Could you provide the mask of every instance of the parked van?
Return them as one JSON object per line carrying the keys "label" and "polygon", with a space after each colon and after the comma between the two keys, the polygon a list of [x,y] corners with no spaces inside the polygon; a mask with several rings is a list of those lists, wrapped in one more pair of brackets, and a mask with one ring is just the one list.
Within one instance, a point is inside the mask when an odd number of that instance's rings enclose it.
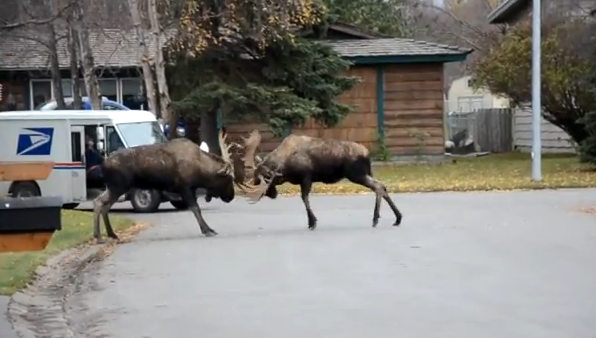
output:
{"label": "parked van", "polygon": [[[46,111],[32,110],[0,113],[0,141],[5,146],[0,147],[0,176],[7,175],[10,170],[12,177],[17,177],[19,171],[35,172],[36,179],[28,179],[8,181],[0,181],[0,196],[10,195],[14,197],[37,196],[62,196],[65,208],[74,208],[83,202],[93,200],[105,189],[104,182],[92,182],[88,179],[85,157],[87,142],[91,140],[99,152],[105,156],[119,149],[148,144],[167,142],[161,127],[151,112],[138,110],[124,114],[120,111],[98,110],[62,110]],[[120,198],[119,202],[130,200],[136,212],[152,212],[158,209],[161,203],[168,201],[177,208],[182,209],[186,208],[185,203],[176,195],[164,192],[135,189]]]}
{"label": "parked van", "polygon": [[[131,109],[126,106],[125,105],[109,99],[106,97],[102,96],[102,110],[130,111]],[[53,111],[57,110],[57,102],[55,99],[51,99],[36,106],[33,110],[49,111]],[[186,134],[186,125],[183,119],[179,119],[176,131],[178,136],[184,137]],[[88,97],[84,96],[81,98],[82,108],[85,110],[92,110],[91,103]],[[72,109],[74,102],[74,98],[68,97],[64,99],[66,105],[66,109]],[[164,122],[164,132],[167,137],[168,133],[169,125]]]}

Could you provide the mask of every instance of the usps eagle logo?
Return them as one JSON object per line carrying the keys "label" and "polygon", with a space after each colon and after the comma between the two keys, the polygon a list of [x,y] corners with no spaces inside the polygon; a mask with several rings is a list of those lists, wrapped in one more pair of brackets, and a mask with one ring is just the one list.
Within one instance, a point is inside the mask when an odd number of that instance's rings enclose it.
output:
{"label": "usps eagle logo", "polygon": [[50,155],[54,128],[23,128],[18,136],[17,155]]}

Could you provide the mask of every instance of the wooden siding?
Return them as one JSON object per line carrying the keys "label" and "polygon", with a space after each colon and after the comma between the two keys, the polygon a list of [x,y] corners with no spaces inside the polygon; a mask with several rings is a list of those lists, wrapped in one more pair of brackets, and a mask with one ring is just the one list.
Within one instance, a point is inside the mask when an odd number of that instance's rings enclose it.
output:
{"label": "wooden siding", "polygon": [[[326,128],[311,119],[307,120],[304,126],[293,128],[292,133],[294,134],[348,140],[359,142],[373,150],[376,146],[377,132],[376,83],[376,69],[368,67],[353,67],[348,71],[348,75],[353,76],[357,76],[361,78],[361,82],[350,90],[342,94],[339,99],[342,103],[352,105],[354,109],[353,113],[345,117],[338,125],[333,128]],[[254,124],[237,124],[226,126],[230,139],[237,139],[241,136],[246,136],[251,130],[258,129],[262,135],[262,141],[259,151],[266,152],[273,150],[281,142],[281,138],[275,138],[266,125],[256,123]]]}
{"label": "wooden siding", "polygon": [[378,118],[377,112],[376,89],[376,69],[371,67],[354,67],[347,72],[351,76],[358,76],[362,81],[350,90],[343,93],[339,98],[340,102],[352,106],[354,110],[351,114],[347,116],[336,126],[332,128],[326,128],[311,119],[302,127],[294,128],[293,133],[298,134],[328,138],[333,138],[353,141],[361,143],[372,150],[376,147]]}
{"label": "wooden siding", "polygon": [[[444,153],[443,90],[443,64],[434,64],[424,65],[396,65],[386,66],[384,73],[384,96],[385,104],[384,113],[385,141],[392,155],[410,155],[414,154],[439,155]],[[425,141],[419,141],[416,136],[426,132],[427,136]]]}
{"label": "wooden siding", "polygon": [[[4,81],[0,81],[1,90],[0,107],[0,111],[19,110],[24,110],[28,108],[27,82],[22,79],[14,79],[12,80]],[[12,97],[12,105],[10,102],[9,97]]]}
{"label": "wooden siding", "polygon": [[[560,128],[547,121],[541,117],[541,134],[542,152],[547,153],[575,153],[575,149],[569,141],[571,140],[570,136]],[[533,131],[532,122],[532,110],[530,105],[515,110],[514,127],[514,145],[516,149],[525,152],[531,152]]]}
{"label": "wooden siding", "polygon": [[[395,65],[385,66],[384,77],[384,114],[385,142],[392,155],[444,155],[443,86],[443,64],[421,64],[419,65]],[[377,148],[378,119],[377,110],[377,68],[362,66],[350,68],[349,74],[360,77],[362,82],[340,96],[340,102],[354,106],[354,112],[346,117],[335,128],[326,128],[312,120],[307,121],[303,127],[295,127],[292,132],[296,134],[355,141],[361,143],[374,152]],[[235,124],[226,126],[231,139],[239,139],[239,136],[246,136],[252,129],[259,129],[262,134],[261,152],[271,151],[281,142],[281,138],[274,138],[266,124]],[[416,136],[426,132],[429,136],[421,142]]]}

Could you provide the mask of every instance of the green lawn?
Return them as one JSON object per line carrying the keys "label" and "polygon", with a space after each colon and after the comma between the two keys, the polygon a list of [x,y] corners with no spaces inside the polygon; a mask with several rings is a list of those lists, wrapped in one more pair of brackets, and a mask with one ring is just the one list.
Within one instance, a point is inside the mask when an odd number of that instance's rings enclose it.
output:
{"label": "green lawn", "polygon": [[[542,168],[543,178],[541,182],[531,182],[531,158],[529,154],[515,153],[490,155],[476,158],[457,158],[455,163],[427,165],[416,164],[408,165],[380,166],[373,168],[374,176],[385,184],[388,190],[392,192],[445,191],[500,190],[551,188],[596,187],[596,168],[584,165],[580,165],[576,156],[566,155],[543,155]],[[354,193],[369,192],[366,188],[344,181],[334,185],[314,184],[313,193]],[[299,193],[299,186],[286,184],[279,187],[279,193],[292,194]]]}
{"label": "green lawn", "polygon": [[[0,294],[5,295],[9,295],[24,287],[31,277],[33,272],[39,265],[44,263],[50,257],[65,249],[73,247],[86,242],[91,239],[92,233],[92,213],[88,212],[65,210],[62,213],[62,230],[56,231],[46,249],[42,251],[14,253],[0,253]],[[129,228],[134,224],[131,220],[115,215],[110,215],[114,229],[118,232]]]}

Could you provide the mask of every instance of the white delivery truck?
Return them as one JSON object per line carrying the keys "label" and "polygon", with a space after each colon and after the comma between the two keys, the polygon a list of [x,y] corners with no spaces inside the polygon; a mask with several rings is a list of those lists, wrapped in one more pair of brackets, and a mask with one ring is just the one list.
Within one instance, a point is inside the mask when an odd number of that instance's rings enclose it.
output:
{"label": "white delivery truck", "polygon": [[[159,123],[151,112],[139,110],[127,111],[95,110],[57,110],[53,111],[17,111],[0,113],[0,144],[4,144],[0,149],[0,176],[11,177],[18,177],[20,172],[27,171],[37,179],[15,179],[11,181],[0,181],[0,196],[10,195],[15,197],[36,196],[59,196],[63,198],[64,208],[75,208],[82,202],[93,200],[105,189],[105,185],[91,186],[86,176],[87,170],[85,163],[86,139],[90,138],[104,156],[120,148],[165,142],[166,138]],[[178,209],[186,209],[186,204],[176,195],[164,192],[148,190],[132,190],[118,201],[130,200],[135,212],[152,212],[158,209],[161,203],[168,201]]]}

